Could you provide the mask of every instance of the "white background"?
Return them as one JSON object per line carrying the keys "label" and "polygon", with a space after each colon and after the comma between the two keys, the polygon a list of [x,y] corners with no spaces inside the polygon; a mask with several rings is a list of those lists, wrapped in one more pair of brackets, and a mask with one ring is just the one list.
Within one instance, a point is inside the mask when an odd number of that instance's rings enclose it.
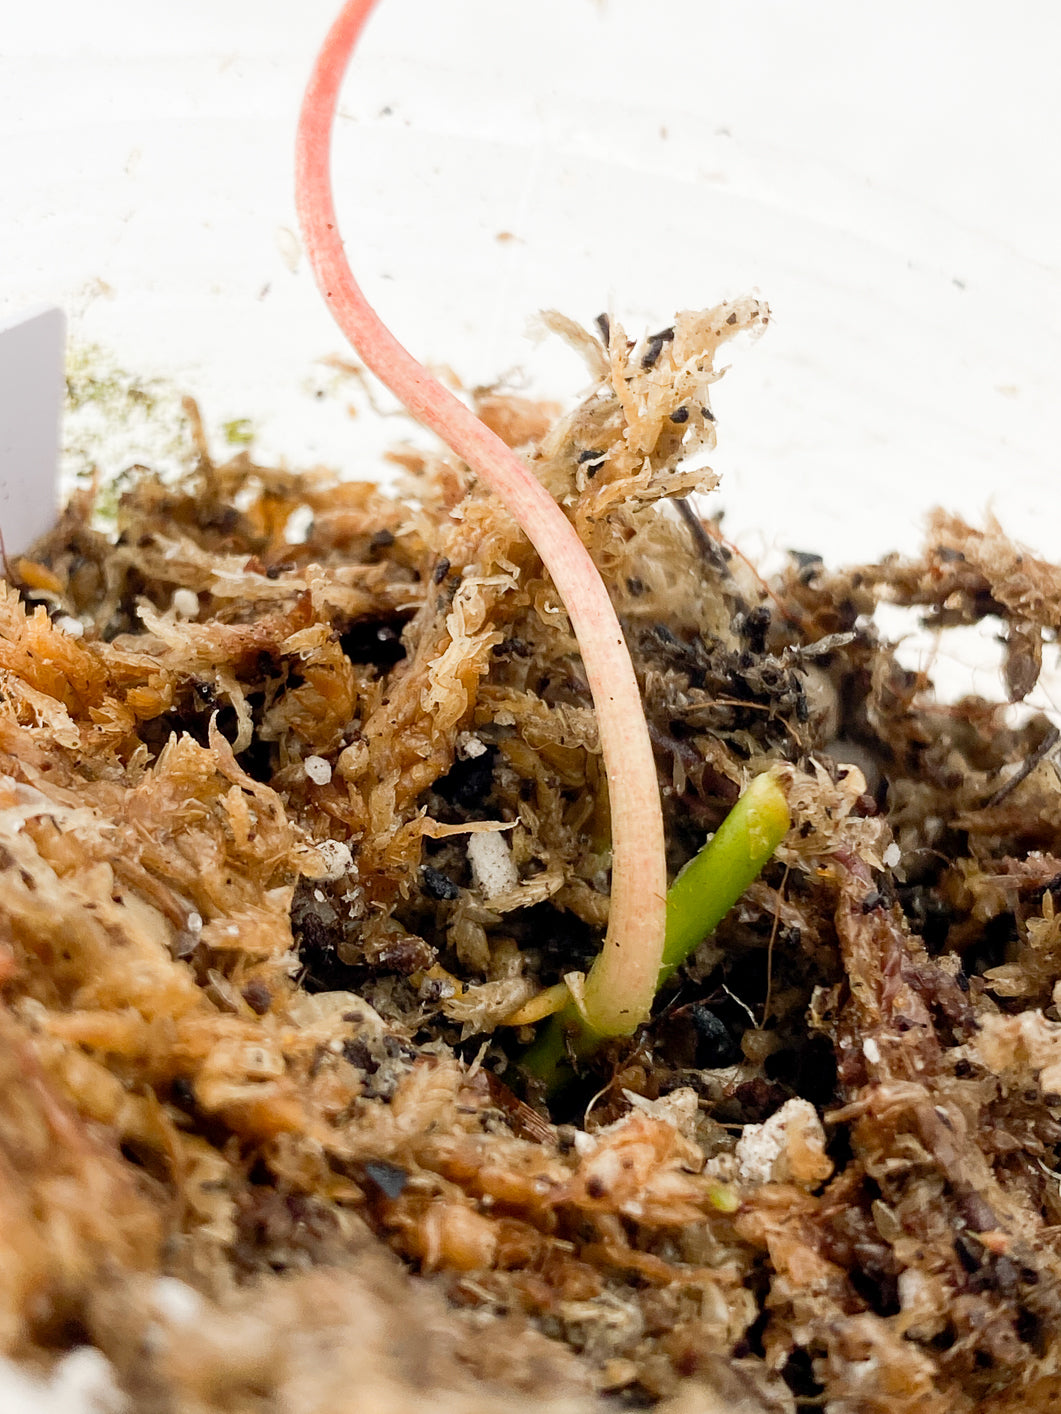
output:
{"label": "white background", "polygon": [[[370,296],[410,349],[476,383],[512,373],[545,392],[576,393],[584,373],[567,352],[526,341],[527,316],[553,305],[586,322],[610,306],[634,334],[669,323],[674,310],[754,289],[771,302],[776,322],[757,347],[732,351],[733,370],[716,391],[726,528],[747,550],[793,545],[847,560],[917,543],[922,512],[940,500],[977,517],[991,502],[1011,532],[1051,552],[1059,504],[1054,408],[1060,364],[1058,141],[1061,136],[1061,6],[960,0],[880,5],[847,0],[732,4],[732,0],[385,0],[354,63],[337,140],[337,188],[350,257]],[[304,465],[321,458],[373,475],[379,446],[399,432],[306,396],[319,356],[343,350],[296,250],[291,168],[295,116],[312,55],[333,14],[332,0],[188,0],[169,6],[137,0],[41,0],[7,15],[0,39],[0,317],[38,299],[67,307],[75,338],[101,343],[137,371],[170,373],[199,397],[214,423],[249,415],[260,432],[259,448]]]}

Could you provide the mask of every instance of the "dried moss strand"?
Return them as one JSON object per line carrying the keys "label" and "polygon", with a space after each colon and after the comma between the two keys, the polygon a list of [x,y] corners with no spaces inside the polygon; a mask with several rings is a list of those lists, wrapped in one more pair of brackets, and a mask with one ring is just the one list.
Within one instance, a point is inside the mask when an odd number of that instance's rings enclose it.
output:
{"label": "dried moss strand", "polygon": [[376,0],[352,0],[343,9],[323,45],[303,102],[297,145],[297,203],[306,249],[320,288],[338,324],[368,366],[400,398],[413,416],[434,431],[499,495],[537,550],[565,605],[578,640],[596,709],[610,799],[613,859],[610,923],[604,947],[587,980],[586,1005],[595,1028],[605,1035],[629,1034],[648,1014],[655,991],[664,943],[666,882],[663,825],[654,762],[635,675],[618,621],[599,572],[563,512],[519,458],[403,348],[369,305],[348,267],[338,229],[330,180],[331,130],[342,78],[351,53]]}

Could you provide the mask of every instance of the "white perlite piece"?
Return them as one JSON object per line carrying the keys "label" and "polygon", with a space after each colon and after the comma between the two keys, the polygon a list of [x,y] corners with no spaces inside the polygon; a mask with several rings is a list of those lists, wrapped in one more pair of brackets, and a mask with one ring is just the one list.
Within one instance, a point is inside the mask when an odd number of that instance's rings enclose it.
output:
{"label": "white perlite piece", "polygon": [[892,843],[888,845],[883,855],[883,862],[889,868],[893,868],[900,862],[901,856],[901,851],[899,845],[893,841]]}
{"label": "white perlite piece", "polygon": [[735,1151],[739,1167],[739,1181],[745,1184],[757,1185],[769,1182],[794,1182],[810,1187],[825,1180],[832,1173],[832,1164],[825,1153],[825,1135],[816,1111],[808,1101],[794,1098],[789,1100],[762,1124],[746,1126]]}
{"label": "white perlite piece", "polygon": [[505,838],[497,831],[472,833],[468,840],[467,851],[475,884],[486,902],[517,887],[520,879]]}
{"label": "white perlite piece", "polygon": [[168,1322],[178,1326],[190,1325],[201,1316],[204,1305],[203,1298],[190,1286],[177,1278],[162,1276],[156,1279],[151,1289],[150,1297],[158,1315]]}
{"label": "white perlite piece", "polygon": [[353,858],[349,846],[343,841],[331,839],[315,843],[315,848],[326,869],[326,873],[319,878],[321,882],[338,880],[351,872],[353,865]]}
{"label": "white perlite piece", "polygon": [[200,608],[199,596],[192,590],[187,588],[178,588],[173,594],[171,602],[174,614],[178,618],[188,620],[198,617]]}
{"label": "white perlite piece", "polygon": [[112,1365],[99,1351],[87,1346],[78,1346],[66,1354],[53,1369],[49,1379],[38,1378],[20,1369],[6,1359],[0,1359],[0,1408],[7,1414],[132,1414],[132,1404],[118,1388]]}
{"label": "white perlite piece", "polygon": [[304,760],[303,767],[306,775],[311,782],[318,785],[326,785],[331,781],[332,773],[332,767],[328,761],[318,755],[311,755]]}

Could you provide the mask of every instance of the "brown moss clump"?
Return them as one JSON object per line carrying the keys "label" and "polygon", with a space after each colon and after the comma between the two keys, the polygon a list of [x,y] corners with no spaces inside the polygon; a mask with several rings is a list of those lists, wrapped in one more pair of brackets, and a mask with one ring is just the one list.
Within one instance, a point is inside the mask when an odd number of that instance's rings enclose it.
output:
{"label": "brown moss clump", "polygon": [[[689,316],[635,349],[613,330],[606,345],[565,325],[602,380],[598,391],[560,422],[490,392],[483,413],[526,453],[605,569],[634,654],[654,743],[675,871],[716,827],[752,771],[780,766],[797,822],[771,869],[675,979],[642,1034],[600,1053],[551,1114],[518,1070],[527,1034],[501,1024],[524,1002],[594,956],[608,919],[609,837],[596,727],[575,644],[549,581],[510,520],[459,465],[402,452],[403,493],[200,455],[181,481],[132,477],[112,536],[92,529],[93,498],[75,498],[58,529],[15,569],[0,604],[0,1347],[42,1369],[78,1342],[98,1345],[139,1410],[596,1410],[616,1398],[691,1410],[970,1411],[1051,1408],[1059,1376],[1061,1065],[1061,800],[1047,720],[975,698],[944,707],[881,639],[871,617],[879,601],[915,605],[941,627],[997,615],[1007,634],[1004,698],[1025,698],[1061,622],[1061,575],[1004,539],[940,516],[921,559],[836,572],[804,560],[767,587],[728,554],[713,524],[673,516],[663,501],[713,479],[681,458],[714,438],[708,393],[719,339],[766,317],[752,302]],[[301,507],[313,518],[305,539],[286,537]]]}

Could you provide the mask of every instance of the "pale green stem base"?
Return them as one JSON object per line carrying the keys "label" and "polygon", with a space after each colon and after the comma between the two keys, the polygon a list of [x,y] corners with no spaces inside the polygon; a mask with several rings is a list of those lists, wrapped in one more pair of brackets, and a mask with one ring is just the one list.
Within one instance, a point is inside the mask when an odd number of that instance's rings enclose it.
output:
{"label": "pale green stem base", "polygon": [[[682,871],[668,890],[666,941],[657,985],[662,985],[717,926],[759,874],[790,827],[790,816],[785,796],[774,775],[768,772],[755,778],[710,841]],[[550,1094],[561,1088],[572,1076],[571,1058],[589,1057],[607,1038],[590,1029],[573,1004],[551,1018],[520,1062],[527,1073],[544,1082]]]}

